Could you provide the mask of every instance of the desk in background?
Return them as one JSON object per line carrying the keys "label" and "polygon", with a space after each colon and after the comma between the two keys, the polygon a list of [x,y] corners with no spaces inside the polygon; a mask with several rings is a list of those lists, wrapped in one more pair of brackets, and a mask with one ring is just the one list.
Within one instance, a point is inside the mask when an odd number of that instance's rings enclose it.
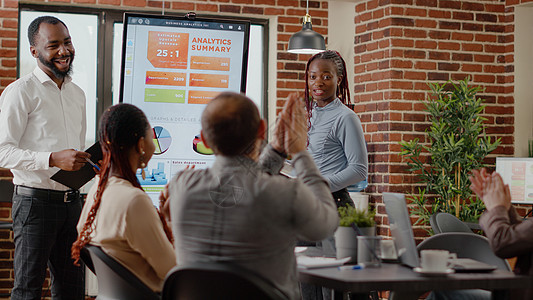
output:
{"label": "desk in background", "polygon": [[404,266],[397,264],[383,264],[378,268],[368,268],[361,270],[339,270],[335,268],[299,269],[299,281],[325,287],[331,288],[338,292],[367,293],[371,291],[393,291],[398,292],[399,299],[416,299],[425,292],[433,290],[485,289],[493,291],[493,299],[509,299],[508,293],[510,289],[519,289],[533,286],[533,277],[523,276],[518,276],[511,272],[498,270],[488,273],[457,273],[446,276],[432,277],[421,275]]}

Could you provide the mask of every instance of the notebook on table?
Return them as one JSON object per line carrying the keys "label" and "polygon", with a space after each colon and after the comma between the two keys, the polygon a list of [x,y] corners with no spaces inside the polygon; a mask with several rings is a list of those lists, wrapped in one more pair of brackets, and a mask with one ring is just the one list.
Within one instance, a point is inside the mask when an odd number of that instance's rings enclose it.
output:
{"label": "notebook on table", "polygon": [[[394,239],[394,243],[397,250],[400,262],[405,265],[412,268],[416,268],[420,266],[420,261],[414,238],[413,232],[410,219],[408,212],[404,194],[398,193],[388,193],[384,192],[383,198],[390,225],[391,234]],[[498,267],[468,258],[457,258],[450,260],[450,267],[457,272],[489,272],[494,270]]]}

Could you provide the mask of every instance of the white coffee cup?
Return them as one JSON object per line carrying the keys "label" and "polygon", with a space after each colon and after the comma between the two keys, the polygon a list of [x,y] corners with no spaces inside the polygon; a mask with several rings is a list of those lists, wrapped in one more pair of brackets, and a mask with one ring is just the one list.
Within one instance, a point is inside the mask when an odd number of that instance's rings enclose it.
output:
{"label": "white coffee cup", "polygon": [[420,252],[421,256],[421,269],[426,272],[445,272],[448,268],[448,260],[452,257],[449,252],[450,251],[444,250],[433,250],[427,249],[429,250],[423,250]]}

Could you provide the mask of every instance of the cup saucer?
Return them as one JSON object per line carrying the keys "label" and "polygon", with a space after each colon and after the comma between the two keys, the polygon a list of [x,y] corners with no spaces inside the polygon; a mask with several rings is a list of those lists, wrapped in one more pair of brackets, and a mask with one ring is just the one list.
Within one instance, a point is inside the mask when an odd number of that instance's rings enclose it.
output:
{"label": "cup saucer", "polygon": [[420,274],[428,276],[443,276],[454,273],[454,270],[452,269],[448,269],[444,271],[426,271],[419,267],[415,267],[414,269],[413,267],[413,271]]}

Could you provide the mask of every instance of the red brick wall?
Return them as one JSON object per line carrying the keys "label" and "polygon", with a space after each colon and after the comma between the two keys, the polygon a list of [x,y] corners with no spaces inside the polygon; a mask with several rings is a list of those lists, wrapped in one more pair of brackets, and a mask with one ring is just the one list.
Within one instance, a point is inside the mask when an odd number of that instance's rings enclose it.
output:
{"label": "red brick wall", "polygon": [[[369,0],[356,2],[355,33],[346,32],[347,38],[354,37],[355,61],[354,99],[356,111],[362,120],[369,150],[370,172],[368,192],[372,194],[373,200],[377,203],[379,223],[387,223],[380,193],[384,191],[412,192],[415,179],[405,171],[405,165],[397,154],[399,150],[398,142],[416,137],[424,139],[425,117],[421,100],[426,98],[428,81],[459,80],[470,74],[474,83],[486,89],[482,96],[487,100],[486,116],[488,129],[487,133],[495,137],[501,137],[503,142],[494,154],[513,155],[514,109],[513,87],[514,49],[514,6],[532,0],[473,0],[469,1],[447,0]],[[232,15],[245,15],[259,18],[266,16],[276,18],[278,26],[273,29],[277,37],[276,60],[269,63],[276,64],[276,88],[270,91],[275,91],[276,107],[280,107],[289,92],[303,89],[305,63],[309,56],[290,54],[285,51],[290,35],[301,29],[301,18],[305,13],[305,1],[287,0],[201,0],[195,1],[165,1],[166,9],[180,12],[217,13]],[[0,92],[16,78],[17,0],[3,0],[0,10]],[[65,5],[110,5],[132,8],[161,7],[163,1],[127,0],[60,0],[47,2],[58,2]],[[9,237],[0,232],[0,294],[11,284],[9,280],[12,254]],[[309,1],[314,30],[327,36],[328,1]],[[380,228],[381,234],[388,234],[387,225]],[[425,235],[421,229],[416,229],[418,237]],[[5,208],[0,208],[0,217],[4,215]]]}
{"label": "red brick wall", "polygon": [[[487,161],[493,163],[495,155],[513,155],[514,111],[513,85],[514,81],[514,6],[520,1],[477,0],[472,1],[438,0],[370,0],[356,4],[355,33],[355,110],[361,118],[369,147],[369,168],[371,185],[367,191],[372,193],[377,207],[380,224],[388,224],[380,195],[384,191],[409,193],[415,191],[416,178],[406,170],[406,165],[398,155],[400,148],[397,142],[417,138],[425,142],[426,115],[421,100],[426,99],[428,90],[427,82],[444,82],[448,80],[461,80],[468,76],[472,77],[472,84],[486,88],[480,96],[486,100],[487,135],[502,138],[502,144]],[[425,236],[424,230],[415,227],[415,235],[421,237]],[[388,236],[388,226],[383,226],[379,232]]]}
{"label": "red brick wall", "polygon": [[[304,69],[308,56],[289,55],[286,51],[288,41],[291,35],[301,29],[302,18],[305,14],[306,1],[288,0],[206,0],[190,1],[177,0],[173,1],[165,1],[166,12],[174,12],[185,13],[193,10],[198,14],[219,14],[224,15],[247,16],[255,18],[276,18],[278,26],[269,28],[274,30],[277,38],[276,51],[276,60],[269,63],[276,64],[277,79],[277,92],[276,96],[278,106],[282,106],[285,98],[290,91],[303,88],[302,75],[298,73]],[[16,79],[17,34],[18,0],[5,0],[0,2],[0,94],[9,83]],[[85,6],[92,5],[113,5],[128,9],[155,8],[161,8],[164,1],[126,0],[54,0],[50,1],[36,1],[44,4],[79,5]],[[0,293],[8,291],[12,285],[12,260],[13,252],[12,239],[9,232],[0,232]],[[312,16],[313,29],[327,37],[328,1],[309,1],[309,11]],[[0,219],[4,216],[10,217],[10,207],[0,207]],[[0,168],[0,176],[10,176],[9,171]]]}

